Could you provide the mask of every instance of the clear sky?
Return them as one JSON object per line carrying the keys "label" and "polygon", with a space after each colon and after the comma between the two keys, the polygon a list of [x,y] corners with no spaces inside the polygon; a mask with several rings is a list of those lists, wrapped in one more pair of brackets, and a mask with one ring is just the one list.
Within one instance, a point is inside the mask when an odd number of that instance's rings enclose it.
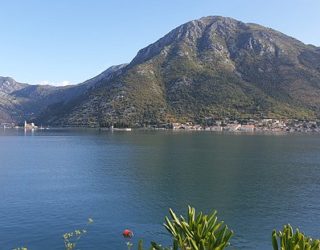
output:
{"label": "clear sky", "polygon": [[130,62],[140,49],[155,41],[177,26],[191,20],[210,15],[218,15],[231,17],[246,22],[253,22],[279,30],[304,42],[320,46],[320,0],[156,0],[0,0],[0,76],[12,76],[18,81],[32,84],[47,83],[58,85],[69,83],[79,83],[96,75],[112,65]]}

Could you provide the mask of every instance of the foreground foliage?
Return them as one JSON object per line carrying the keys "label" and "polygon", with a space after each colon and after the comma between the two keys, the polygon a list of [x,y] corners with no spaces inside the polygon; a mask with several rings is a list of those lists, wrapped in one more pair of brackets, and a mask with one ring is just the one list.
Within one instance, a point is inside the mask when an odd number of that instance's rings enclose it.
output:
{"label": "foreground foliage", "polygon": [[292,226],[288,224],[289,225],[285,225],[282,231],[276,232],[276,230],[275,229],[272,233],[272,241],[273,249],[276,250],[320,250],[320,240],[314,240],[311,238],[306,236],[297,229],[294,233]]}
{"label": "foreground foliage", "polygon": [[[189,206],[186,219],[182,216],[177,216],[172,209],[169,210],[170,217],[165,217],[165,221],[164,226],[172,237],[173,242],[171,247],[165,247],[155,242],[151,242],[150,246],[146,249],[151,250],[222,250],[228,248],[233,232],[225,225],[223,221],[218,221],[216,210],[207,215],[200,212],[197,214],[195,208]],[[273,250],[320,250],[320,239],[315,240],[305,235],[296,228],[295,232],[289,224],[284,226],[283,230],[278,232],[273,229],[272,236],[272,242]],[[89,219],[86,227],[63,235],[65,250],[73,250],[78,249],[77,246],[78,242],[83,235],[87,233],[87,226],[93,222],[93,220]],[[127,241],[126,243],[128,250],[134,249],[131,240],[133,233],[131,230],[127,229],[123,231],[123,236]],[[140,240],[137,247],[138,250],[145,250],[144,245],[142,240]],[[26,246],[13,249],[14,250],[27,250]]]}
{"label": "foreground foliage", "polygon": [[[70,232],[63,234],[64,244],[66,250],[72,250],[76,249],[77,244],[79,240],[80,240],[83,235],[87,233],[87,229],[85,228],[81,229],[77,229],[72,232]],[[93,223],[93,220],[90,218],[89,217],[87,224],[87,226]]]}
{"label": "foreground foliage", "polygon": [[[170,216],[165,218],[165,227],[171,235],[173,240],[173,247],[163,247],[154,242],[151,242],[150,250],[171,250],[169,249],[178,250],[178,249],[185,250],[222,250],[230,245],[229,241],[233,234],[224,223],[223,221],[218,221],[217,214],[217,210],[208,215],[201,213],[196,213],[195,208],[189,206],[188,209],[187,220],[182,216],[178,217],[173,211],[172,209],[169,210]],[[143,250],[143,244],[141,240],[138,246],[138,250]]]}
{"label": "foreground foliage", "polygon": [[217,210],[208,215],[203,214],[202,212],[196,213],[196,209],[189,206],[188,209],[188,216],[186,220],[182,215],[179,219],[174,212],[170,209],[171,220],[167,217],[165,218],[166,222],[164,226],[169,232],[180,249],[185,250],[189,249],[200,250],[221,250],[226,248],[230,244],[229,241],[234,232],[228,229],[227,225],[222,225],[225,223],[222,221],[218,221],[217,214]]}

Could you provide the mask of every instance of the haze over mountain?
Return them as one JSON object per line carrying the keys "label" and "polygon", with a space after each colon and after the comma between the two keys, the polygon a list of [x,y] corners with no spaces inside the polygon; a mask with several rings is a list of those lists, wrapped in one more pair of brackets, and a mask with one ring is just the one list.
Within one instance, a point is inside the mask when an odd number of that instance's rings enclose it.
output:
{"label": "haze over mountain", "polygon": [[89,126],[109,126],[113,124],[128,126],[139,126],[179,121],[190,121],[201,122],[207,117],[259,118],[265,117],[313,119],[320,117],[320,48],[308,45],[274,30],[255,24],[245,23],[229,18],[214,16],[191,21],[178,27],[154,43],[139,51],[136,57],[127,65],[116,66],[98,76],[79,85],[66,87],[34,86],[17,83],[11,78],[0,78],[0,121],[11,121],[20,122],[25,119],[32,119],[39,123],[54,125]]}

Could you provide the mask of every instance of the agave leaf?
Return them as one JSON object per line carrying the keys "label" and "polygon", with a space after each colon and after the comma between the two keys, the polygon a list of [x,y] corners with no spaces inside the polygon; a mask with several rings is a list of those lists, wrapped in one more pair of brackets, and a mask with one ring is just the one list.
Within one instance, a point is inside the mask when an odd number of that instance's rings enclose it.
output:
{"label": "agave leaf", "polygon": [[139,240],[138,245],[138,250],[143,250],[143,241],[141,240]]}
{"label": "agave leaf", "polygon": [[176,215],[173,211],[172,209],[169,209],[170,214],[173,219],[174,223],[175,223],[181,227],[180,221]]}
{"label": "agave leaf", "polygon": [[277,235],[276,230],[273,230],[272,235],[272,245],[274,250],[279,250],[278,245],[277,239]]}

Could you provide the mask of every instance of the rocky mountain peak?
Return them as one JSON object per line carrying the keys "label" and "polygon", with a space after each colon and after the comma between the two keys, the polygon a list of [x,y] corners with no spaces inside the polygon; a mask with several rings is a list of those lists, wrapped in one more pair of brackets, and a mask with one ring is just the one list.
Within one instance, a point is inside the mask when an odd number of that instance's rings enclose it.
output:
{"label": "rocky mountain peak", "polygon": [[0,92],[7,94],[9,94],[13,92],[21,89],[27,86],[27,84],[20,83],[16,82],[13,78],[9,77],[1,77],[0,75]]}
{"label": "rocky mountain peak", "polygon": [[188,22],[176,28],[154,43],[140,50],[135,58],[131,61],[131,66],[145,62],[162,53],[166,55],[171,48],[179,55],[189,55],[188,51],[193,51],[195,56],[204,55],[210,60],[214,60],[215,55],[222,60],[231,60],[232,58],[241,57],[245,54],[249,54],[253,56],[268,57],[278,57],[282,56],[292,63],[298,63],[298,58],[301,52],[305,48],[305,44],[293,38],[272,29],[255,24],[249,23],[244,23],[228,17],[214,16],[209,16]]}

